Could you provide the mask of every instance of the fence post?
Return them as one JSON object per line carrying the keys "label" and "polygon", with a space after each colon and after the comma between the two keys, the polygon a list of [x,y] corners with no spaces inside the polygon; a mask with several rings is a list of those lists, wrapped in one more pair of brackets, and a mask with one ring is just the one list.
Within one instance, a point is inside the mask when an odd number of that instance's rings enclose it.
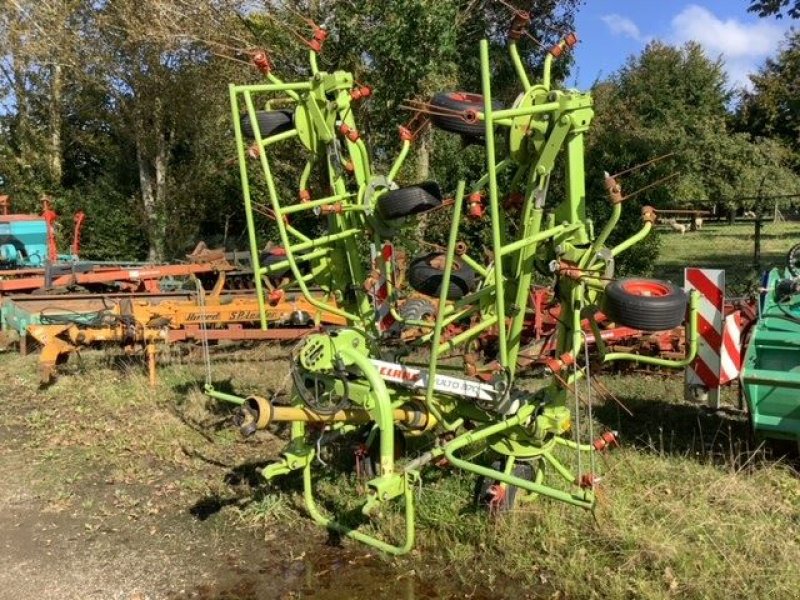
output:
{"label": "fence post", "polygon": [[768,173],[764,173],[759,184],[758,195],[756,202],[756,216],[754,224],[755,229],[754,234],[754,251],[753,264],[754,270],[758,275],[761,271],[761,233],[764,208],[764,186]]}
{"label": "fence post", "polygon": [[754,270],[759,274],[761,270],[761,240],[762,218],[762,211],[759,209],[756,213],[756,217],[754,221],[754,247],[753,264]]}

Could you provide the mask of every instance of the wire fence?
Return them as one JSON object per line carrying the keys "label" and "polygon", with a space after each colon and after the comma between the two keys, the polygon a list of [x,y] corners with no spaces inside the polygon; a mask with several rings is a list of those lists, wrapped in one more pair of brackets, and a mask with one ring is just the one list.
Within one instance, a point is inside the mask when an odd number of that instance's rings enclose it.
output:
{"label": "wire fence", "polygon": [[727,297],[747,296],[759,287],[763,272],[776,267],[783,268],[786,264],[787,255],[791,247],[800,242],[800,220],[794,215],[786,216],[777,211],[768,215],[749,214],[732,222],[723,219],[694,223],[693,218],[661,223],[656,227],[661,236],[660,254],[653,271],[657,277],[671,280],[676,283],[683,283],[683,270],[687,267],[696,267],[725,270]]}

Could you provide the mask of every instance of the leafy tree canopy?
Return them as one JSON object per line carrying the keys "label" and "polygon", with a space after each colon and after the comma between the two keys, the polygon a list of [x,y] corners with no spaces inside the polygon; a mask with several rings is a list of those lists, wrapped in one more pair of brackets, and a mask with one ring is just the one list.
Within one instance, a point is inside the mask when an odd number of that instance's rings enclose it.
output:
{"label": "leafy tree canopy", "polygon": [[[785,42],[777,57],[768,59],[765,65],[758,73],[751,76],[752,90],[744,92],[737,113],[737,123],[740,129],[756,137],[774,137],[780,139],[796,152],[800,152],[800,31],[789,32]],[[796,166],[800,167],[800,163],[795,156]]]}
{"label": "leafy tree canopy", "polygon": [[762,17],[775,16],[780,19],[785,14],[794,19],[800,18],[800,0],[752,0],[748,10],[757,14]]}

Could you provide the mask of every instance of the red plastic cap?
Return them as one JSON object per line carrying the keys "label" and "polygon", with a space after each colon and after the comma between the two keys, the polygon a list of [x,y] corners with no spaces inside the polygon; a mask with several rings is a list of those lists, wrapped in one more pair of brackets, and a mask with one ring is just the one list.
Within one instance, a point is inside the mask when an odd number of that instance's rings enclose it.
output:
{"label": "red plastic cap", "polygon": [[597,452],[603,451],[615,446],[619,446],[619,440],[616,432],[612,431],[607,431],[594,441],[592,445]]}
{"label": "red plastic cap", "polygon": [[398,129],[401,141],[406,141],[413,142],[415,138],[413,133],[407,128],[401,125]]}
{"label": "red plastic cap", "polygon": [[345,123],[342,123],[339,129],[340,133],[346,137],[349,141],[354,142],[358,141],[360,135],[357,130],[350,127]]}
{"label": "red plastic cap", "polygon": [[265,50],[258,50],[253,53],[252,57],[252,61],[256,68],[264,74],[269,74],[271,70],[272,66],[271,62]]}
{"label": "red plastic cap", "polygon": [[583,489],[593,489],[600,480],[597,476],[590,472],[582,474],[577,482],[579,486]]}
{"label": "red plastic cap", "polygon": [[316,53],[321,53],[323,45],[326,40],[328,36],[328,32],[320,27],[316,27],[314,30],[312,39],[307,42],[307,45]]}

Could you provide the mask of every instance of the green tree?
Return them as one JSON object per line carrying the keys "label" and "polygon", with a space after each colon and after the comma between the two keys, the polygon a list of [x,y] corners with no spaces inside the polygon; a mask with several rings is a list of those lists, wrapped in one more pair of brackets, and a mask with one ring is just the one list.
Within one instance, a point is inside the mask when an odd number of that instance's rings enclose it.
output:
{"label": "green tree", "polygon": [[[111,228],[124,224],[147,242],[148,254],[153,260],[182,253],[200,231],[212,229],[204,220],[224,221],[225,217],[217,208],[220,193],[230,195],[228,169],[221,168],[230,156],[230,129],[226,88],[237,56],[248,45],[238,37],[243,29],[236,13],[243,10],[238,0],[194,4],[164,0],[122,0],[111,3],[71,0],[55,3],[0,0],[0,74],[8,85],[0,116],[0,167],[6,190],[14,196],[15,210],[33,210],[42,192],[56,197],[58,210],[67,214],[92,204],[87,220],[87,240],[104,224]],[[105,192],[114,202],[91,202]],[[126,211],[124,220],[105,213],[117,210]],[[97,253],[108,256],[114,253],[104,245]],[[105,237],[112,239],[115,233],[110,229]],[[129,250],[140,245],[123,243]]]}
{"label": "green tree", "polygon": [[768,59],[763,67],[757,74],[751,75],[752,90],[743,92],[736,117],[738,127],[756,137],[773,137],[781,140],[795,151],[795,167],[800,169],[800,161],[797,154],[800,150],[800,31],[789,32],[786,40],[777,57]]}
{"label": "green tree", "polygon": [[800,0],[751,0],[748,10],[757,14],[762,17],[773,16],[781,18],[786,14],[793,19],[800,18]]}
{"label": "green tree", "polygon": [[[776,140],[754,139],[733,132],[728,108],[731,98],[721,60],[710,60],[699,45],[690,43],[680,49],[657,42],[647,46],[640,56],[631,58],[621,70],[610,79],[595,86],[596,122],[589,135],[588,182],[593,215],[599,221],[609,212],[602,188],[602,171],[618,172],[663,155],[670,155],[668,159],[623,177],[622,182],[627,194],[661,179],[672,176],[668,181],[647,190],[632,201],[636,205],[649,204],[659,208],[716,208],[730,212],[753,201],[742,201],[741,197],[753,197],[760,194],[763,174],[769,174],[762,193],[768,194],[796,183],[796,178],[788,167],[789,154]],[[653,236],[633,250],[620,264],[623,269],[646,270],[653,262],[658,250],[658,237]],[[640,226],[637,211],[626,206],[625,217],[617,232],[618,240]]]}

